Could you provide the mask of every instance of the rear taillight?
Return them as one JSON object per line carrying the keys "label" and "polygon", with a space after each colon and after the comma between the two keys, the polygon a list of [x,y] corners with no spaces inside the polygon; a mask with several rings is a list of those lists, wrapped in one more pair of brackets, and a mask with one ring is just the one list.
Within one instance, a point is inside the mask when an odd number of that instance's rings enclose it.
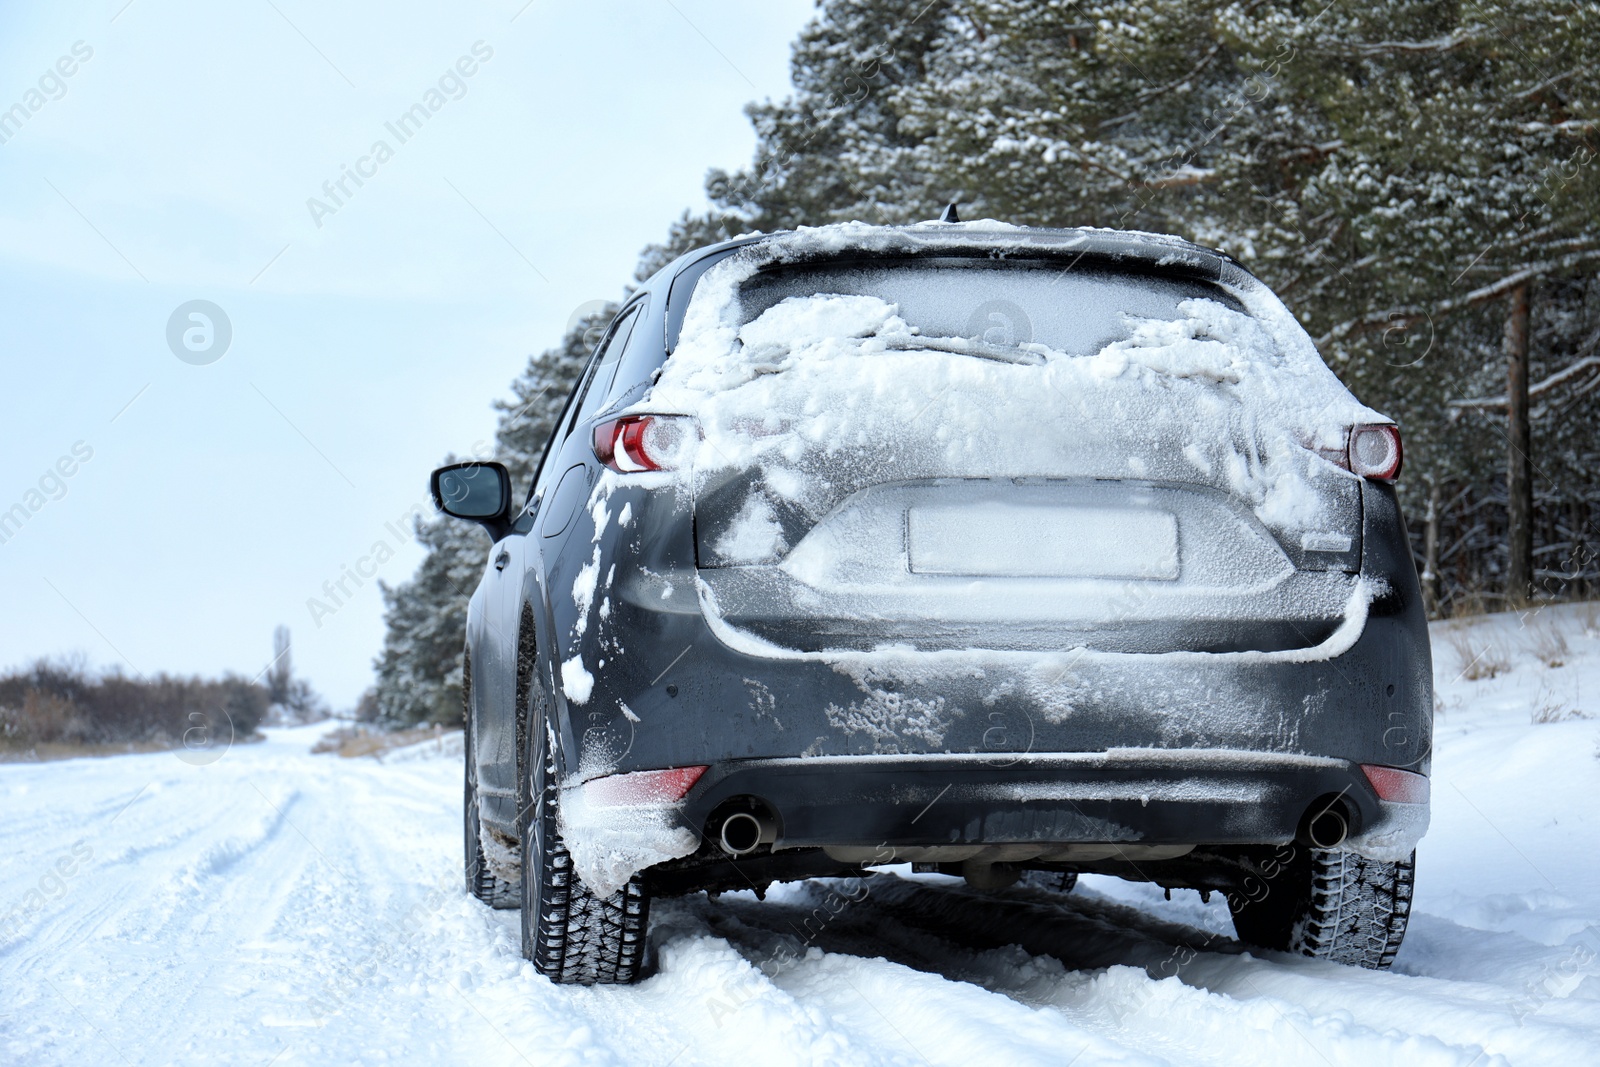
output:
{"label": "rear taillight", "polygon": [[594,427],[593,448],[597,458],[609,468],[622,473],[669,470],[676,469],[692,431],[693,421],[683,416],[649,414],[626,416],[602,422]]}
{"label": "rear taillight", "polygon": [[702,765],[608,775],[590,780],[583,785],[584,795],[589,802],[602,807],[659,805],[674,803],[682,799],[708,768]]}
{"label": "rear taillight", "polygon": [[1351,431],[1348,443],[1347,468],[1359,476],[1377,480],[1392,481],[1397,478],[1401,468],[1403,455],[1400,431],[1395,425],[1357,425]]}
{"label": "rear taillight", "polygon": [[1425,775],[1392,767],[1376,765],[1361,765],[1363,771],[1381,800],[1402,803],[1428,803],[1430,796],[1430,781]]}

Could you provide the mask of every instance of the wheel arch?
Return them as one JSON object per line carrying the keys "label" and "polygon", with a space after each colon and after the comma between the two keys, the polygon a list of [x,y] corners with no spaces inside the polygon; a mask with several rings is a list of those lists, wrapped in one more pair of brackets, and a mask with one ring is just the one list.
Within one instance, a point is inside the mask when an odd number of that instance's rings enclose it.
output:
{"label": "wheel arch", "polygon": [[[529,552],[534,558],[526,569],[518,614],[519,626],[518,643],[519,655],[523,647],[522,620],[531,618],[534,626],[532,681],[544,686],[547,699],[547,713],[553,719],[558,747],[556,765],[564,777],[573,770],[567,764],[567,756],[577,750],[571,724],[571,712],[558,676],[558,643],[554,639],[556,626],[546,573],[546,558],[542,545],[529,545]],[[523,739],[518,761],[525,759],[527,742],[532,739],[525,722],[518,730]]]}

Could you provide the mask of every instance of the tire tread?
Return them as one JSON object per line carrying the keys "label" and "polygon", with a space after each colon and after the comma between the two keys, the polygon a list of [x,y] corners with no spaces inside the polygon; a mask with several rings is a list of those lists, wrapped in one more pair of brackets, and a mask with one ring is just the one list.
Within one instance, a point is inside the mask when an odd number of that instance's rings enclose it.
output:
{"label": "tire tread", "polygon": [[1414,885],[1415,855],[1397,863],[1371,860],[1349,851],[1314,850],[1310,905],[1303,920],[1295,932],[1296,950],[1306,955],[1370,969],[1389,969],[1402,942],[1409,919]]}
{"label": "tire tread", "polygon": [[[559,790],[553,758],[547,743],[541,756],[540,803],[529,815],[523,838],[523,955],[534,963],[536,969],[557,984],[626,984],[636,981],[645,959],[649,899],[638,874],[614,893],[601,897],[591,892],[580,880],[558,830]],[[544,722],[542,693],[535,695],[542,705],[529,718],[530,725]],[[532,830],[536,820],[540,825],[543,848],[538,848]]]}
{"label": "tire tread", "polygon": [[1415,872],[1415,853],[1401,861],[1389,862],[1370,859],[1350,851],[1294,847],[1296,853],[1276,868],[1251,862],[1247,869],[1255,871],[1254,885],[1269,887],[1261,899],[1242,899],[1230,894],[1236,932],[1242,941],[1272,950],[1288,952],[1374,970],[1389,969],[1403,941],[1411,909]]}

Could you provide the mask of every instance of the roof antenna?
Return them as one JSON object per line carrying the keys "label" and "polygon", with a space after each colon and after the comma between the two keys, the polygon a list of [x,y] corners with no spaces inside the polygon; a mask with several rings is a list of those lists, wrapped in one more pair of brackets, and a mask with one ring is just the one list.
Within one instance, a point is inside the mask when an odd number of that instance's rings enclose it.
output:
{"label": "roof antenna", "polygon": [[956,201],[951,201],[945,208],[938,221],[942,223],[959,223],[961,220],[958,214]]}

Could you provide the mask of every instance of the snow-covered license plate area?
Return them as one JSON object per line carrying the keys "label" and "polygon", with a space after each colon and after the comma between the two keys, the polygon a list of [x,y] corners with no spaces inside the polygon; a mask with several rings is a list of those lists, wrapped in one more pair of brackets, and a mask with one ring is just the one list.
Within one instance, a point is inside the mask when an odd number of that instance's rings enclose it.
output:
{"label": "snow-covered license plate area", "polygon": [[1173,579],[1179,574],[1177,521],[1169,512],[1083,507],[1021,507],[992,504],[979,509],[955,505],[914,507],[906,512],[909,570],[922,574]]}
{"label": "snow-covered license plate area", "polygon": [[1433,626],[1439,705],[1431,830],[1421,845],[1411,929],[1391,973],[1361,971],[1306,959],[1246,954],[1233,939],[1224,901],[1090,877],[1066,898],[1029,888],[981,896],[948,879],[897,870],[864,878],[775,887],[763,903],[749,893],[659,901],[654,911],[655,972],[637,987],[555,987],[520,957],[516,913],[489,911],[461,888],[459,751],[433,745],[372,760],[308,754],[321,728],[284,729],[200,767],[164,754],[0,767],[5,862],[0,878],[0,1064],[87,1064],[880,1064],[1583,1064],[1600,1060],[1600,765],[1600,629],[1595,608],[1579,605]]}

